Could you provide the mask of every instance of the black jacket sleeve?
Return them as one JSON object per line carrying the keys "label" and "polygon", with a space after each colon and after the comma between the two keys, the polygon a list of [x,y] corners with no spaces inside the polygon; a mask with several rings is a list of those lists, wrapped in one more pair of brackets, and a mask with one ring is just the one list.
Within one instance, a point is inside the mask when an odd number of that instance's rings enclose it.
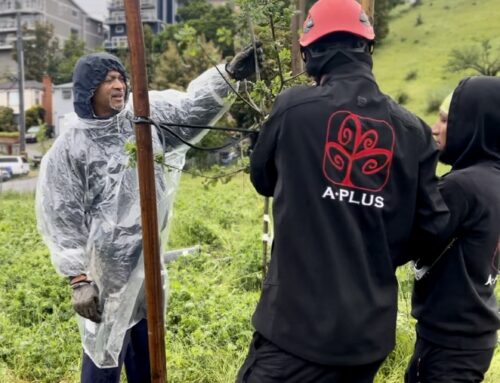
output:
{"label": "black jacket sleeve", "polygon": [[278,117],[278,114],[274,111],[268,120],[261,129],[253,152],[251,156],[250,167],[250,175],[251,181],[258,193],[269,197],[273,196],[277,180],[277,172],[275,160],[275,155],[279,132],[279,127],[281,122]]}
{"label": "black jacket sleeve", "polygon": [[446,246],[449,235],[449,223],[450,215],[449,210],[439,190],[438,185],[439,180],[436,174],[436,170],[439,154],[430,129],[423,121],[422,124],[422,140],[419,152],[420,153],[418,179],[417,200],[416,212],[414,222],[412,236],[405,256],[397,260],[397,264],[401,265],[411,260],[422,259],[422,257],[430,257],[442,248]]}
{"label": "black jacket sleeve", "polygon": [[444,176],[439,183],[439,189],[450,212],[450,216],[444,236],[447,241],[459,234],[460,228],[468,215],[470,210],[470,206],[467,195],[457,182],[455,182],[451,176]]}
{"label": "black jacket sleeve", "polygon": [[423,121],[423,144],[420,151],[418,188],[417,195],[416,226],[421,230],[433,236],[441,236],[446,230],[449,219],[449,211],[438,189],[438,178],[436,174],[439,153],[432,135],[431,130]]}

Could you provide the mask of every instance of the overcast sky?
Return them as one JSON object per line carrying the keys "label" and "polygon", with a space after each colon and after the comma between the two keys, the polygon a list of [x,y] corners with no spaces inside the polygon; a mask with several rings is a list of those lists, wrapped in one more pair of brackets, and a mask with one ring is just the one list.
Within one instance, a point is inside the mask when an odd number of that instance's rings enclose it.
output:
{"label": "overcast sky", "polygon": [[108,14],[107,6],[108,4],[108,0],[74,0],[87,14],[91,16],[100,20],[104,20],[104,19]]}

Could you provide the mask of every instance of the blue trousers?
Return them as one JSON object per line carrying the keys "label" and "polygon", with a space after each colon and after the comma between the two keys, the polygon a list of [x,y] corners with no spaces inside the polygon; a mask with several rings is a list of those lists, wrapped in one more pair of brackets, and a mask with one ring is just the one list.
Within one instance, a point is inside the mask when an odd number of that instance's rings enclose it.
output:
{"label": "blue trousers", "polygon": [[143,319],[127,331],[121,353],[119,359],[119,366],[115,368],[98,368],[84,351],[83,356],[81,375],[81,383],[119,383],[123,363],[125,367],[128,383],[147,383],[151,382],[149,353],[148,344],[147,321]]}

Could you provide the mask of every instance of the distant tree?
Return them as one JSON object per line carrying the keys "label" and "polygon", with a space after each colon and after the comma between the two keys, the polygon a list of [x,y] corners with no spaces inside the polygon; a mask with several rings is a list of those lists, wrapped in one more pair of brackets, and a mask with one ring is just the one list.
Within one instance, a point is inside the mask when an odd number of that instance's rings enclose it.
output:
{"label": "distant tree", "polygon": [[0,131],[5,131],[9,132],[17,130],[17,126],[14,119],[14,112],[12,108],[4,106],[0,106]]}
{"label": "distant tree", "polygon": [[25,124],[26,128],[33,126],[37,126],[44,122],[45,118],[46,111],[45,110],[42,106],[39,105],[35,105],[25,111]]}
{"label": "distant tree", "polygon": [[36,136],[38,145],[40,149],[43,156],[47,151],[48,149],[48,139],[47,130],[48,128],[46,123],[40,121],[39,124],[40,129],[39,130]]}
{"label": "distant tree", "polygon": [[389,11],[390,9],[389,4],[389,0],[376,0],[375,4],[374,27],[376,36],[376,40],[379,44],[389,33]]}
{"label": "distant tree", "polygon": [[167,44],[167,49],[158,57],[153,74],[152,88],[157,89],[185,89],[191,80],[195,78],[205,70],[212,66],[214,62],[218,62],[220,58],[220,53],[212,42],[208,42],[202,37],[197,37],[195,31],[191,28],[187,26],[183,30],[184,36],[178,38],[183,40],[183,50],[180,52],[176,43],[172,41]]}
{"label": "distant tree", "polygon": [[[32,80],[41,81],[44,74],[47,73],[54,79],[57,74],[57,60],[59,48],[58,45],[58,39],[54,37],[53,31],[54,27],[48,23],[36,22],[33,30],[24,25],[23,30],[23,34],[25,38],[23,45],[25,72],[25,80]],[[17,54],[14,50],[13,57],[17,62]]]}
{"label": "distant tree", "polygon": [[54,78],[54,84],[60,84],[70,82],[72,81],[72,75],[74,67],[77,61],[85,52],[85,42],[79,38],[77,34],[71,34],[70,38],[65,41],[63,48],[62,53],[59,60],[57,64],[57,72]]}
{"label": "distant tree", "polygon": [[500,55],[492,56],[492,47],[490,40],[486,39],[479,42],[474,45],[452,50],[445,68],[453,72],[460,72],[466,70],[473,70],[481,75],[492,76],[496,76],[500,71]]}
{"label": "distant tree", "polygon": [[398,5],[406,3],[405,2],[405,0],[389,0],[388,3],[388,7],[391,9]]}
{"label": "distant tree", "polygon": [[227,37],[236,35],[237,30],[237,26],[235,22],[236,16],[230,5],[218,6],[214,6],[205,0],[191,0],[185,2],[183,6],[179,7],[177,14],[180,22],[188,25],[194,28],[199,36],[203,35],[207,40],[212,42],[221,52],[223,56],[234,55],[233,39]]}

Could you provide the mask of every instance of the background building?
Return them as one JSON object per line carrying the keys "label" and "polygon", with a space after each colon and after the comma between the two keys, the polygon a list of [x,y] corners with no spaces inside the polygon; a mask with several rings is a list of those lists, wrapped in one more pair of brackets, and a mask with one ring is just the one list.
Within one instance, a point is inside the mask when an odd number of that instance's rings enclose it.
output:
{"label": "background building", "polygon": [[85,42],[86,46],[89,50],[94,50],[98,47],[101,47],[105,37],[102,21],[94,18],[85,13],[74,1],[68,0],[0,0],[0,66],[2,73],[17,73],[16,63],[12,58],[12,53],[15,48],[16,42],[17,24],[16,17],[18,10],[16,4],[20,6],[19,11],[21,14],[21,23],[33,29],[36,22],[49,23],[54,26],[54,37],[57,37],[61,43],[68,39],[71,34],[76,34],[79,38]]}
{"label": "background building", "polygon": [[[165,24],[171,24],[175,22],[175,18],[178,6],[177,0],[141,0],[141,17],[144,25],[148,25],[155,34],[161,31]],[[105,50],[112,51],[121,48],[128,48],[125,12],[123,0],[110,0],[108,5],[109,15],[104,22],[109,26],[109,37],[105,44]]]}
{"label": "background building", "polygon": [[74,112],[73,101],[73,83],[66,83],[62,84],[53,86],[53,103],[54,107],[52,117],[53,115],[54,131],[56,136],[60,135],[66,128],[65,124],[66,114]]}
{"label": "background building", "polygon": [[[19,93],[17,80],[10,82],[0,83],[0,105],[12,108],[16,118],[18,118],[19,112]],[[43,84],[37,81],[26,81],[24,84],[24,105],[26,110],[36,105],[41,105],[44,92],[44,88]]]}

